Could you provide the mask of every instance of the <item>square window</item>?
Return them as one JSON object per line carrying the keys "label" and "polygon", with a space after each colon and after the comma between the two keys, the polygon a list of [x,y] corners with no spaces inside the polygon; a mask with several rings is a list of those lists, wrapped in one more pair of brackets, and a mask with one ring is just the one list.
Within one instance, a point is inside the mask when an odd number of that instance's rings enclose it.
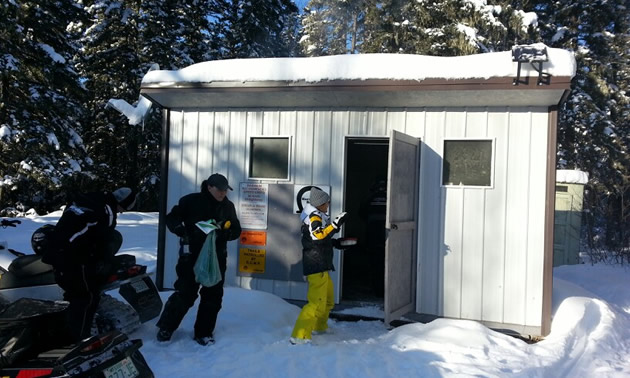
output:
{"label": "square window", "polygon": [[493,149],[492,140],[444,140],[444,148],[442,185],[469,186],[481,186],[488,187],[492,185],[492,155]]}
{"label": "square window", "polygon": [[268,179],[289,179],[289,150],[290,144],[289,137],[252,137],[250,143],[249,178]]}

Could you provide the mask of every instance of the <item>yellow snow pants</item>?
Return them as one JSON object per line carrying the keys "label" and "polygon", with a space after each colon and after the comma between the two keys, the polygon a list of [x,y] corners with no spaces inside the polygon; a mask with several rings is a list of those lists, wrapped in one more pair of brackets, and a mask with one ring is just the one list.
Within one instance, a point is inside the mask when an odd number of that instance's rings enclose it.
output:
{"label": "yellow snow pants", "polygon": [[302,309],[296,321],[291,337],[305,339],[311,339],[312,331],[324,332],[328,327],[327,322],[330,312],[334,306],[334,289],[332,280],[328,272],[322,272],[313,274],[307,276],[308,286],[307,298],[308,302]]}

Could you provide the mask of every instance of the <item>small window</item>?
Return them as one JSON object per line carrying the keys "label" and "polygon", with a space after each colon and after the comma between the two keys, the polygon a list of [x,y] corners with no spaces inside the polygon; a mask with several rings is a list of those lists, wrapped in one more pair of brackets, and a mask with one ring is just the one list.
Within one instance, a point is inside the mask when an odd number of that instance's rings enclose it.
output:
{"label": "small window", "polygon": [[263,179],[289,179],[289,160],[290,142],[289,137],[251,137],[250,144],[249,177]]}
{"label": "small window", "polygon": [[444,147],[443,169],[442,182],[443,185],[468,186],[481,186],[488,187],[492,185],[492,155],[493,149],[492,140],[444,140]]}

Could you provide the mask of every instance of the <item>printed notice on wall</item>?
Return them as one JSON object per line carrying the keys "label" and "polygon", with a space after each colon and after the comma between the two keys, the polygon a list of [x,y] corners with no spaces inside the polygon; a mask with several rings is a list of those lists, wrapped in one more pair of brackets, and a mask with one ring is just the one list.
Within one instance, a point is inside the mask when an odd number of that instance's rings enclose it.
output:
{"label": "printed notice on wall", "polygon": [[239,272],[256,273],[265,273],[265,260],[266,252],[264,249],[240,248],[239,253]]}
{"label": "printed notice on wall", "polygon": [[240,244],[245,245],[261,246],[265,246],[266,242],[267,232],[263,231],[242,230],[240,237]]}
{"label": "printed notice on wall", "polygon": [[242,228],[247,229],[267,229],[268,201],[268,184],[244,182],[246,183],[240,183],[239,212],[239,218]]}

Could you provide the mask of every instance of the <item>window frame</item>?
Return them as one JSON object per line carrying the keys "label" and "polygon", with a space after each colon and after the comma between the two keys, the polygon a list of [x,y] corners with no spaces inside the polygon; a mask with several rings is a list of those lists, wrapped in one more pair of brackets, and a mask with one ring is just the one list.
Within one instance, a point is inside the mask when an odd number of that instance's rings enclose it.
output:
{"label": "window frame", "polygon": [[[246,174],[248,180],[272,181],[283,182],[287,182],[291,180],[291,171],[292,151],[293,137],[290,135],[252,135],[248,137],[247,154],[247,163]],[[252,177],[252,142],[256,139],[283,139],[288,141],[287,152],[287,174],[286,178],[260,177]]]}
{"label": "window frame", "polygon": [[[442,138],[442,152],[440,170],[440,186],[444,188],[455,188],[478,189],[490,189],[494,188],[496,161],[496,145],[497,137],[476,137],[474,138]],[[489,185],[474,185],[444,184],[444,170],[446,150],[446,143],[451,141],[489,141],[491,144],[490,171],[490,181]]]}

